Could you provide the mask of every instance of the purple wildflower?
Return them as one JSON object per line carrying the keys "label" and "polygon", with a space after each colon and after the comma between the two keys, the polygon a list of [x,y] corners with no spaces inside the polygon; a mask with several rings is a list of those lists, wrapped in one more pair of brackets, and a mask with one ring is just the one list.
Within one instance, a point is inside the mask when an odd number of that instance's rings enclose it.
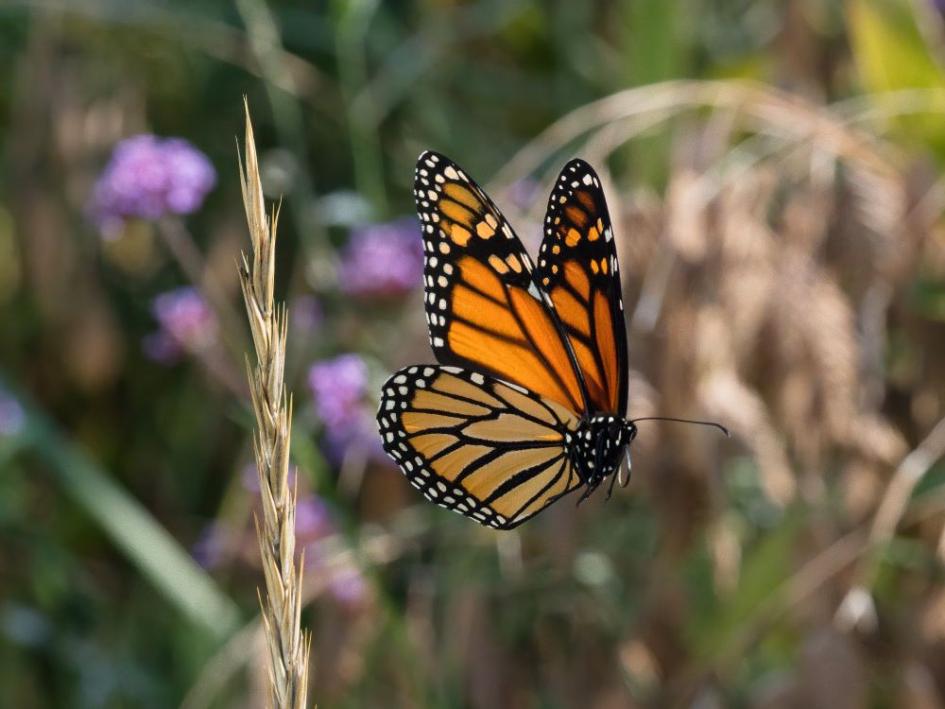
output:
{"label": "purple wildflower", "polygon": [[231,535],[226,527],[218,523],[211,523],[204,528],[191,550],[193,556],[199,565],[206,569],[212,569],[218,567],[225,557]]}
{"label": "purple wildflower", "polygon": [[505,196],[514,207],[521,211],[526,211],[532,208],[538,196],[540,185],[538,181],[530,177],[525,177],[516,181],[507,187],[505,191]]}
{"label": "purple wildflower", "polygon": [[326,591],[341,605],[348,610],[356,610],[364,605],[370,595],[370,588],[359,567],[350,560],[334,556],[321,544],[311,544],[306,551],[306,568],[315,570],[317,577],[326,579]]}
{"label": "purple wildflower", "polygon": [[333,527],[328,506],[321,498],[315,495],[307,495],[297,501],[296,516],[296,540],[301,545],[308,545],[332,533]]}
{"label": "purple wildflower", "polygon": [[335,571],[328,582],[329,591],[336,601],[349,610],[355,610],[364,605],[368,595],[368,588],[365,578],[356,566],[346,566]]}
{"label": "purple wildflower", "polygon": [[313,364],[309,371],[308,382],[315,399],[316,413],[329,431],[340,432],[354,424],[359,417],[367,387],[367,366],[362,358],[356,354],[349,353]]}
{"label": "purple wildflower", "polygon": [[327,451],[336,462],[341,460],[350,446],[357,445],[373,453],[381,450],[372,416],[366,405],[368,367],[360,356],[349,353],[313,364],[309,371],[308,382],[315,401],[315,412],[325,427]]}
{"label": "purple wildflower", "polygon": [[146,354],[157,362],[170,363],[176,361],[184,353],[194,353],[207,348],[215,339],[217,332],[217,321],[212,311],[197,290],[191,287],[185,287],[157,295],[152,304],[152,311],[160,326],[159,330],[145,338],[144,347]]}
{"label": "purple wildflower", "polygon": [[159,363],[167,365],[173,364],[180,360],[183,354],[179,345],[169,336],[164,332],[160,330],[147,335],[142,338],[142,348],[147,358]]}
{"label": "purple wildflower", "polygon": [[167,214],[188,214],[197,210],[217,180],[215,170],[205,155],[185,140],[178,138],[161,139],[151,134],[142,134],[126,139],[118,144],[94,188],[91,211],[103,234],[107,236],[114,234],[127,218],[157,219]]}
{"label": "purple wildflower", "polygon": [[12,394],[0,389],[0,437],[7,437],[16,435],[21,431],[25,422],[25,414],[22,405]]}
{"label": "purple wildflower", "polygon": [[389,222],[363,227],[352,232],[350,239],[343,253],[338,275],[342,291],[352,295],[374,297],[397,296],[407,293],[420,285],[423,268],[423,253],[419,225],[415,218],[405,217]]}
{"label": "purple wildflower", "polygon": [[293,326],[304,333],[314,333],[319,329],[324,319],[324,312],[320,302],[316,297],[309,295],[304,295],[295,299],[292,303],[290,309],[290,315]]}
{"label": "purple wildflower", "polygon": [[352,425],[348,428],[340,430],[332,430],[326,429],[325,447],[324,451],[331,462],[336,465],[341,463],[350,449],[355,448],[372,459],[385,464],[390,460],[383,451],[382,443],[377,431],[377,425],[367,408],[363,408]]}

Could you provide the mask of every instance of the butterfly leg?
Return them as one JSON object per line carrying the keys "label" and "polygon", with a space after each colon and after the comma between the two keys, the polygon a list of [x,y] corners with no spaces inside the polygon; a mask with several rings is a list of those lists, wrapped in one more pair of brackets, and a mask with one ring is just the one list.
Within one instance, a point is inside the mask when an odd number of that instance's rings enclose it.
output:
{"label": "butterfly leg", "polygon": [[616,481],[619,476],[619,469],[611,477],[611,481],[609,486],[607,495],[606,500],[610,499],[612,495]]}
{"label": "butterfly leg", "polygon": [[623,477],[624,468],[622,465],[620,469],[621,481],[621,487],[626,487],[629,483],[632,470],[632,463],[629,446],[628,446],[625,453],[626,471],[626,476]]}
{"label": "butterfly leg", "polygon": [[576,506],[578,506],[594,492],[598,486],[600,482],[596,481],[587,484],[584,492],[577,501]]}
{"label": "butterfly leg", "polygon": [[588,498],[591,493],[593,489],[590,485],[587,485],[584,491],[581,496],[577,499],[576,503],[576,507],[580,506],[583,501]]}

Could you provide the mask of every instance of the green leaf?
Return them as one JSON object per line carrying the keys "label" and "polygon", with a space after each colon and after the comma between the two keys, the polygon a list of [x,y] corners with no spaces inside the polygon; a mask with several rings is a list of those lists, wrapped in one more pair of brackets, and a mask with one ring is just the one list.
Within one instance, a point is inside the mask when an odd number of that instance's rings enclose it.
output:
{"label": "green leaf", "polygon": [[[24,409],[25,423],[17,437],[47,463],[65,492],[89,514],[112,541],[159,591],[182,612],[217,638],[227,637],[236,627],[239,615],[237,606],[150,513],[78,447],[66,438],[53,422],[14,391]],[[10,390],[0,378],[0,387]]]}
{"label": "green leaf", "polygon": [[766,535],[747,551],[742,564],[737,588],[728,596],[718,599],[713,612],[695,620],[691,629],[693,633],[693,647],[698,657],[707,658],[723,653],[765,606],[766,602],[779,589],[791,572],[791,557],[799,526],[798,514],[789,514],[779,526]]}
{"label": "green leaf", "polygon": [[632,0],[623,2],[622,9],[628,78],[632,84],[640,85],[677,77],[684,64],[684,55],[688,50],[688,42],[682,41],[683,14],[678,3],[661,0]]}
{"label": "green leaf", "polygon": [[912,285],[910,296],[908,302],[910,308],[919,315],[930,320],[945,321],[945,282],[931,279],[919,278]]}
{"label": "green leaf", "polygon": [[[934,147],[941,158],[945,155],[945,138],[941,130],[941,114],[945,107],[945,76],[941,67],[930,52],[917,24],[911,3],[906,0],[849,0],[847,14],[853,53],[864,88],[871,93],[870,99],[880,108],[890,113],[893,127],[903,138]],[[927,108],[920,113],[914,113],[904,104],[901,97],[891,93],[910,89],[929,90]]]}
{"label": "green leaf", "polygon": [[[679,77],[686,73],[691,45],[688,18],[680,3],[657,0],[625,0],[619,7],[618,21],[621,25],[621,38],[625,78],[630,85],[643,85]],[[669,128],[665,125],[645,136],[638,137],[632,146],[623,152],[638,177],[652,184],[666,183],[670,151]]]}

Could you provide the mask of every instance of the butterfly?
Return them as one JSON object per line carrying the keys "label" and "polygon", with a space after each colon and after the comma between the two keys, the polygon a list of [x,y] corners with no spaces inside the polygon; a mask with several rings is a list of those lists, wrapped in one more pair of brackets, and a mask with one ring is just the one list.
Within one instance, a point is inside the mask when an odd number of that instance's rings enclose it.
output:
{"label": "butterfly", "polygon": [[587,162],[576,159],[565,164],[550,195],[536,267],[506,219],[485,192],[458,165],[442,155],[427,150],[417,160],[414,191],[422,232],[424,251],[425,310],[433,352],[439,365],[412,365],[393,374],[383,386],[377,418],[384,448],[409,480],[427,499],[496,529],[513,529],[563,496],[583,487],[582,501],[611,475],[611,490],[625,451],[638,433],[634,423],[626,419],[628,356],[619,271],[612,224],[599,177]]}

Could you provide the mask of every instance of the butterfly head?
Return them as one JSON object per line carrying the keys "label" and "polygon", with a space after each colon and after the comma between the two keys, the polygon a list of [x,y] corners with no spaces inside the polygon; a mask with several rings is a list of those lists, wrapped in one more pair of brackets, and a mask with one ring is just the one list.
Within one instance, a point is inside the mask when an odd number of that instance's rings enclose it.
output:
{"label": "butterfly head", "polygon": [[583,499],[599,486],[602,481],[617,471],[627,445],[635,438],[637,430],[633,423],[622,418],[610,415],[596,415],[585,420],[576,433],[571,452],[572,462],[587,487]]}

